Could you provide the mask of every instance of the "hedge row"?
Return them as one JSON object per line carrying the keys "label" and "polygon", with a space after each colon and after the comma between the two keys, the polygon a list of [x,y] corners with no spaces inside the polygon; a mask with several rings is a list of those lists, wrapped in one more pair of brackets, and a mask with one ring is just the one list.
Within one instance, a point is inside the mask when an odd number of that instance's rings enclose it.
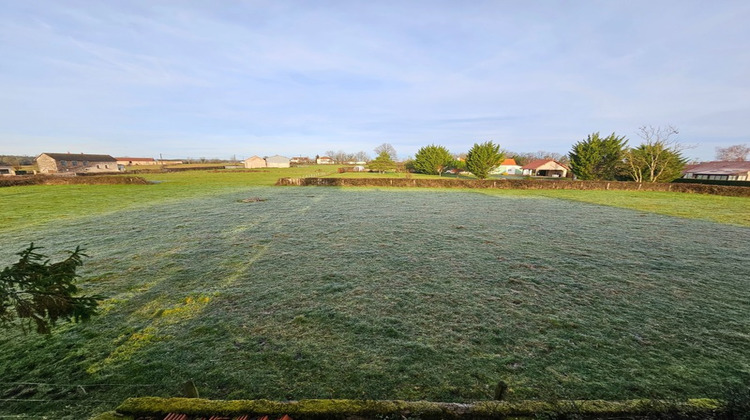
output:
{"label": "hedge row", "polygon": [[298,186],[336,186],[359,187],[418,187],[441,188],[516,189],[556,189],[579,190],[620,190],[643,191],[665,191],[708,194],[743,197],[750,197],[750,188],[742,187],[680,183],[645,183],[614,181],[539,180],[517,179],[477,180],[405,178],[309,178],[280,178],[275,185]]}
{"label": "hedge row", "polygon": [[32,176],[0,177],[0,187],[35,185],[56,185],[79,184],[89,184],[93,185],[108,184],[150,184],[147,180],[141,177],[131,176],[108,176],[104,175],[88,176],[61,176],[39,175]]}
{"label": "hedge row", "polygon": [[678,178],[671,182],[678,183],[688,183],[701,184],[714,185],[735,186],[750,187],[750,181],[738,181],[718,180],[694,179]]}
{"label": "hedge row", "polygon": [[640,418],[719,418],[727,408],[721,401],[710,399],[692,399],[677,402],[673,401],[639,400],[613,401],[594,400],[549,402],[541,401],[525,401],[513,402],[489,401],[466,404],[419,401],[369,400],[306,400],[286,402],[259,400],[218,401],[201,399],[141,397],[128,399],[116,409],[116,414],[134,419],[162,418],[169,413],[185,414],[192,417],[225,416],[230,417],[243,415],[256,416],[267,415],[278,418],[286,413],[295,420],[352,419],[417,418],[421,420],[454,419],[487,419],[588,418],[607,419]]}

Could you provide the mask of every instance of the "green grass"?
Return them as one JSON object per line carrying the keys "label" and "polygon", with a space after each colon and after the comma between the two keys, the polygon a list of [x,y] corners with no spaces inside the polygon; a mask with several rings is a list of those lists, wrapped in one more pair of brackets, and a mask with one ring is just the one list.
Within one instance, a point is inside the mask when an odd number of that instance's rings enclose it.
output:
{"label": "green grass", "polygon": [[[368,398],[467,401],[490,399],[497,380],[510,383],[510,399],[549,398],[603,399],[717,397],[720,385],[750,376],[750,309],[748,227],[654,214],[647,206],[692,207],[709,215],[723,203],[748,203],[747,199],[644,193],[635,210],[598,204],[625,205],[638,199],[621,192],[563,191],[471,191],[268,187],[277,178],[296,170],[251,173],[205,172],[152,175],[162,183],[145,186],[55,186],[0,189],[0,198],[27,218],[5,219],[0,230],[0,267],[14,262],[13,253],[33,241],[55,255],[82,244],[90,256],[83,270],[85,292],[107,295],[102,314],[86,324],[61,324],[50,337],[26,336],[15,330],[0,332],[0,400],[0,415],[24,413],[69,418],[111,409],[128,396],[177,396],[182,382],[192,378],[206,398]],[[267,200],[243,203],[250,196]]]}
{"label": "green grass", "polygon": [[706,220],[721,223],[732,224],[750,227],[750,198],[742,197],[730,197],[702,194],[690,194],[665,192],[588,190],[590,191],[568,190],[482,190],[490,195],[535,196],[541,196],[617,207],[652,213],[685,218]]}

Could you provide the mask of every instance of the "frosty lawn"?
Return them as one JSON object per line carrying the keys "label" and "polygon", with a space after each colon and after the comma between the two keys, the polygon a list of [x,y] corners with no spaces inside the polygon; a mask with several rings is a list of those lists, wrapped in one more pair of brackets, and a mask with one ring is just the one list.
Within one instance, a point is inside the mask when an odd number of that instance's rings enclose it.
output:
{"label": "frosty lawn", "polygon": [[[102,314],[87,324],[60,326],[50,338],[0,331],[0,393],[25,386],[26,398],[52,401],[0,404],[0,414],[41,412],[58,417],[110,409],[130,395],[176,396],[182,381],[192,378],[206,398],[367,398],[466,401],[490,399],[497,380],[510,384],[509,399],[535,398],[618,399],[649,397],[714,397],[722,384],[745,379],[750,371],[750,306],[748,228],[538,196],[426,190],[243,187],[236,185],[207,194],[184,193],[168,200],[156,200],[114,211],[74,216],[29,227],[0,231],[0,265],[11,264],[13,254],[33,240],[51,254],[83,244],[90,256],[83,270],[86,292],[108,295]],[[267,201],[241,202],[253,196]]]}

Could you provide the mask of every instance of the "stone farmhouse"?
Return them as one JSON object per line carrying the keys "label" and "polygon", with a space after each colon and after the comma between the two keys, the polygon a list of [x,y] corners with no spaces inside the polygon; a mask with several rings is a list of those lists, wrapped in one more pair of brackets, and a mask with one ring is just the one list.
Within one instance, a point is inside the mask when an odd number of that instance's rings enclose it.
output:
{"label": "stone farmhouse", "polygon": [[335,160],[333,158],[326,156],[321,156],[316,158],[316,164],[320,165],[321,164],[335,164]]}
{"label": "stone farmhouse", "polygon": [[566,177],[569,171],[568,167],[552,159],[539,159],[522,166],[523,175],[545,177]]}
{"label": "stone farmhouse", "polygon": [[750,162],[746,161],[712,161],[689,166],[684,169],[682,178],[690,179],[737,181],[750,181]]}
{"label": "stone farmhouse", "polygon": [[42,153],[35,159],[40,173],[46,174],[90,172],[118,172],[118,167],[117,160],[113,157],[109,155],[91,154],[51,153]]}

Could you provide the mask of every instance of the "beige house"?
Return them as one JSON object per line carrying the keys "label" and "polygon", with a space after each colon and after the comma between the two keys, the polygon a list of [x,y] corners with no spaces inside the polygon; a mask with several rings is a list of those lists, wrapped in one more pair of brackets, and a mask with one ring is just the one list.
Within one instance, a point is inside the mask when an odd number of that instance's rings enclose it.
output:
{"label": "beige house", "polygon": [[265,158],[266,166],[270,168],[290,168],[290,159],[286,157],[278,155],[275,155],[270,157]]}
{"label": "beige house", "polygon": [[569,171],[568,167],[552,159],[538,159],[540,160],[535,160],[522,167],[523,175],[546,177],[565,177]]}
{"label": "beige house", "polygon": [[127,166],[150,165],[157,165],[156,159],[152,158],[125,157],[116,157],[117,163],[119,165]]}
{"label": "beige house", "polygon": [[249,169],[256,168],[263,168],[267,167],[266,162],[266,160],[260,157],[256,156],[251,156],[253,157],[248,158],[243,161],[244,165],[244,167]]}
{"label": "beige house", "polygon": [[0,176],[12,176],[16,174],[14,168],[10,166],[0,166]]}
{"label": "beige house", "polygon": [[42,153],[35,159],[40,173],[46,174],[63,173],[98,172],[118,172],[118,167],[117,160],[110,155],[58,153]]}

